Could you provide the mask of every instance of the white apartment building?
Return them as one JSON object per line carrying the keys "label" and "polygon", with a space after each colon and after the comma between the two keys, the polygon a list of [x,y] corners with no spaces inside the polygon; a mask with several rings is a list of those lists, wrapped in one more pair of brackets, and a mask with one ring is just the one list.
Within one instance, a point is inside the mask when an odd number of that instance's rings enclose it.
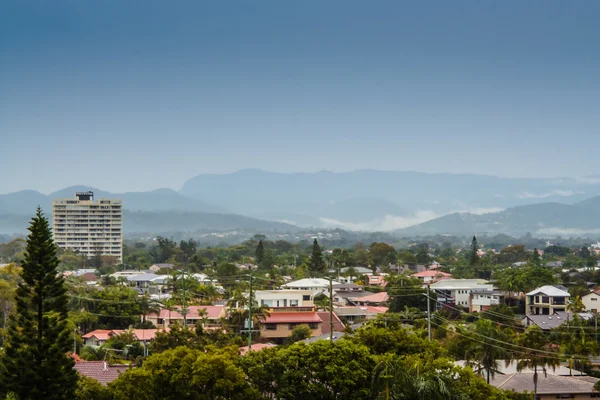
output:
{"label": "white apartment building", "polygon": [[445,304],[451,304],[460,305],[469,308],[471,292],[490,291],[494,290],[493,285],[488,283],[483,279],[446,279],[437,282],[430,285],[430,289],[436,293],[438,306]]}
{"label": "white apartment building", "polygon": [[104,199],[94,200],[94,192],[77,192],[73,199],[53,199],[53,235],[55,244],[60,248],[73,250],[88,257],[97,255],[117,257],[121,262],[123,237],[122,230],[122,201],[114,199]]}

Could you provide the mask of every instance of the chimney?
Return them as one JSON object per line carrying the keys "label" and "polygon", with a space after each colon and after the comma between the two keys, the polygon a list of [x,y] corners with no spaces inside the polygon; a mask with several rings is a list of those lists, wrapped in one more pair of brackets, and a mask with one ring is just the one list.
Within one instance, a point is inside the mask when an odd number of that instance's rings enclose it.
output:
{"label": "chimney", "polygon": [[103,364],[103,371],[108,371],[108,365],[107,361],[104,361]]}

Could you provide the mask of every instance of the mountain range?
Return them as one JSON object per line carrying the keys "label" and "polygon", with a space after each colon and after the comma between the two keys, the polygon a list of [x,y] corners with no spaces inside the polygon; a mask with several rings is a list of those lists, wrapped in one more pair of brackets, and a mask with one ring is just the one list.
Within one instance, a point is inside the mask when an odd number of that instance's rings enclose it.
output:
{"label": "mountain range", "polygon": [[76,191],[94,191],[96,198],[121,198],[127,213],[126,232],[147,232],[179,229],[184,231],[203,230],[242,229],[259,231],[278,230],[292,230],[298,227],[331,228],[336,227],[359,231],[392,231],[402,235],[430,233],[471,234],[475,232],[518,234],[528,232],[542,234],[600,232],[600,218],[595,211],[600,203],[600,178],[595,176],[583,178],[505,178],[473,174],[432,174],[408,171],[390,171],[362,170],[340,173],[325,171],[313,173],[277,173],[258,170],[243,170],[229,174],[202,174],[188,180],[180,190],[160,189],[144,192],[113,193],[82,185],[69,187],[47,195],[32,190],[0,195],[0,233],[24,232],[27,219],[38,205],[50,213],[52,198],[71,198]]}
{"label": "mountain range", "polygon": [[600,237],[600,195],[572,205],[552,202],[513,207],[499,212],[478,215],[470,213],[454,213],[447,215],[396,231],[400,235],[406,236],[440,234],[462,235],[475,234],[502,234],[518,236],[528,233],[538,237],[571,236],[585,236]]}

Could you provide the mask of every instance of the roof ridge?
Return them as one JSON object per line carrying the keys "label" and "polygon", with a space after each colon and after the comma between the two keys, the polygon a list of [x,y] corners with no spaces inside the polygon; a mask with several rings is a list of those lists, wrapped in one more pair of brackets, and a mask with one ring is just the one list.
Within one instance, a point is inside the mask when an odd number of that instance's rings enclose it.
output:
{"label": "roof ridge", "polygon": [[518,373],[514,373],[512,374],[503,382],[499,385],[498,384],[498,388],[500,388],[510,381],[513,378],[517,375],[518,375]]}

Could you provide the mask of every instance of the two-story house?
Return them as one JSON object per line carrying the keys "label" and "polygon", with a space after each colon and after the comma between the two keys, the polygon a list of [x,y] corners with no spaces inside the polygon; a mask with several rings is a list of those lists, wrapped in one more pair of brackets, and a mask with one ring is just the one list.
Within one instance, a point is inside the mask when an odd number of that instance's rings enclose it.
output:
{"label": "two-story house", "polygon": [[569,303],[570,294],[567,291],[551,285],[547,285],[536,289],[526,294],[526,315],[550,315],[560,311],[566,311]]}
{"label": "two-story house", "polygon": [[593,291],[581,297],[581,300],[585,310],[589,312],[596,313],[600,310],[600,292],[596,291]]}
{"label": "two-story house", "polygon": [[253,296],[256,302],[261,306],[266,306],[270,308],[285,307],[310,307],[314,306],[314,291],[310,290],[258,290],[253,293]]}
{"label": "two-story house", "polygon": [[269,314],[260,325],[260,334],[261,340],[265,340],[279,344],[284,343],[286,339],[290,336],[293,330],[296,326],[304,324],[308,325],[312,332],[311,335],[312,337],[321,335],[323,321],[316,311],[314,307],[304,307],[297,306],[293,307],[279,307],[270,309]]}
{"label": "two-story house", "polygon": [[438,308],[445,304],[452,304],[469,307],[470,303],[471,292],[478,291],[491,291],[494,289],[492,284],[489,284],[485,279],[446,279],[430,284],[431,291],[435,292],[437,296],[437,300]]}

